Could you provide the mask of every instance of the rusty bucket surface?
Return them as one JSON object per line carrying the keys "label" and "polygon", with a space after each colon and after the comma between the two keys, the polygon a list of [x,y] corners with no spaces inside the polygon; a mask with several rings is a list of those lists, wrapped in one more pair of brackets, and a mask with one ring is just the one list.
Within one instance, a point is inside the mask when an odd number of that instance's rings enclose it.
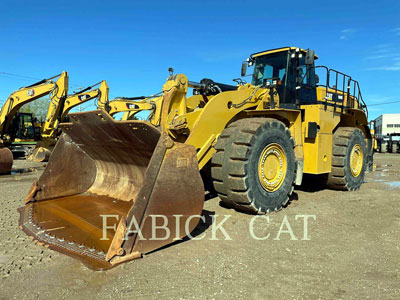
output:
{"label": "rusty bucket surface", "polygon": [[196,227],[202,210],[204,198],[204,187],[199,173],[195,149],[192,146],[173,142],[167,135],[163,134],[150,124],[142,121],[114,121],[105,111],[98,111],[70,114],[71,123],[64,123],[60,126],[64,132],[51,155],[48,165],[39,180],[33,184],[26,198],[26,205],[20,208],[20,228],[39,243],[83,261],[88,267],[98,270],[106,269],[128,260],[139,257],[143,254],[159,248],[187,235]]}
{"label": "rusty bucket surface", "polygon": [[4,145],[1,139],[0,140],[0,174],[6,174],[10,173],[12,168],[13,162],[13,156],[11,151],[6,147]]}

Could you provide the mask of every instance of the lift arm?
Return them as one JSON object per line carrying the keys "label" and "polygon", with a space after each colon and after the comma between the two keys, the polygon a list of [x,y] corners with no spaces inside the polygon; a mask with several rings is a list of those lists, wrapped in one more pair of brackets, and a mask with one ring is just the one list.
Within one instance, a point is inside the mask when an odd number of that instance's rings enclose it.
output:
{"label": "lift arm", "polygon": [[[26,87],[23,87],[16,91],[11,94],[10,95],[3,106],[0,115],[0,131],[3,135],[9,128],[11,121],[13,117],[18,111],[22,106],[51,93],[57,96],[61,96],[61,92],[68,87],[68,75],[65,71],[60,74],[50,78],[42,80],[36,83]],[[53,79],[59,77],[55,83]],[[65,93],[66,96],[66,90]]]}

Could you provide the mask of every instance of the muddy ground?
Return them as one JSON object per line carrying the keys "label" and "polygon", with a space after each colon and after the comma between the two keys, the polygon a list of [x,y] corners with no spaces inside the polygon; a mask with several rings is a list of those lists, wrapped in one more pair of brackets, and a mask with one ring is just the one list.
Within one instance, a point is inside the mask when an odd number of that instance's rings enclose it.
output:
{"label": "muddy ground", "polygon": [[[2,205],[0,212],[0,299],[129,299],[135,298],[211,299],[400,299],[400,154],[376,154],[375,159],[377,171],[366,175],[366,182],[358,192],[343,192],[333,191],[314,186],[314,178],[307,178],[306,186],[296,190],[298,200],[293,200],[286,209],[270,215],[270,225],[263,218],[255,219],[253,233],[259,237],[270,235],[268,239],[258,240],[252,238],[249,229],[252,216],[221,207],[217,197],[206,201],[204,209],[206,214],[218,216],[216,220],[221,222],[225,215],[232,215],[223,225],[231,240],[227,240],[221,231],[217,232],[217,240],[212,240],[212,227],[202,223],[197,230],[198,234],[205,233],[205,239],[185,241],[147,255],[142,259],[133,261],[104,272],[91,271],[76,260],[32,243],[18,227],[18,214],[16,209],[20,207],[32,181],[40,176],[43,165],[17,160],[13,168],[20,169],[36,167],[36,171],[28,173],[18,173],[0,177],[0,197]],[[295,215],[315,215],[308,218],[308,240],[304,240],[304,223],[302,218]],[[277,237],[280,227],[285,220],[281,234]]]}

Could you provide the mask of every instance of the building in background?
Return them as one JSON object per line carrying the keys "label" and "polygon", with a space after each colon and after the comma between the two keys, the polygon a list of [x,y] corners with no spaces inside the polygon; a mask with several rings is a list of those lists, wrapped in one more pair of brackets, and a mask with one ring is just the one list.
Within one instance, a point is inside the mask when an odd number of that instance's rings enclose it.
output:
{"label": "building in background", "polygon": [[394,113],[392,114],[384,114],[380,116],[374,120],[374,125],[376,140],[376,151],[381,152],[386,152],[393,153],[395,152],[400,153],[400,113]]}
{"label": "building in background", "polygon": [[383,114],[377,118],[375,120],[375,134],[378,135],[387,135],[391,133],[400,133],[400,113],[394,113],[390,114]]}

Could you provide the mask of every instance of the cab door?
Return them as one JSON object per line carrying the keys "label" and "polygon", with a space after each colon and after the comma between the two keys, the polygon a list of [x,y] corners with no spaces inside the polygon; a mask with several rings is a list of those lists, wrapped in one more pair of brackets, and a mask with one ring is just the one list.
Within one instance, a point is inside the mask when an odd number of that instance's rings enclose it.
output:
{"label": "cab door", "polygon": [[299,80],[298,91],[298,96],[301,104],[316,104],[317,102],[316,81],[315,74],[315,70],[314,66],[308,66],[302,63],[298,68],[298,76]]}

